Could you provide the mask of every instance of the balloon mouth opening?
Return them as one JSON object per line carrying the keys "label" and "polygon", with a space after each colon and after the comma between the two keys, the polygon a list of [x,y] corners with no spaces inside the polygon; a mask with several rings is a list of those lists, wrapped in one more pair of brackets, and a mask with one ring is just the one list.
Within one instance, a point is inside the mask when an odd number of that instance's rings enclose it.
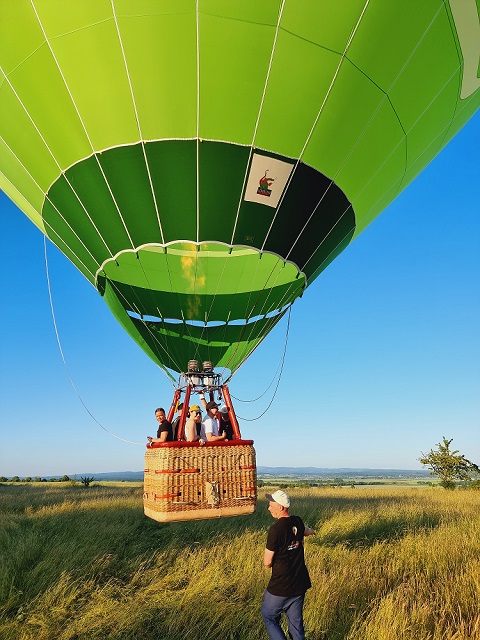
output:
{"label": "balloon mouth opening", "polygon": [[202,328],[213,328],[225,326],[248,326],[258,322],[274,318],[283,314],[291,305],[291,302],[279,308],[272,311],[266,314],[260,314],[246,318],[232,319],[227,321],[223,320],[215,320],[203,321],[192,319],[164,318],[159,316],[143,315],[131,310],[126,310],[127,315],[132,319],[144,322],[174,325],[184,325]]}

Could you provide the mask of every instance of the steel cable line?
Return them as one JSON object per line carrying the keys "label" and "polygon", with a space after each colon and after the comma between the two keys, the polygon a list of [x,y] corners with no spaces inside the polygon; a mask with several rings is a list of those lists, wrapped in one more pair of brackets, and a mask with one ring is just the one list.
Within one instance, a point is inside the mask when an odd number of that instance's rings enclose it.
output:
{"label": "steel cable line", "polygon": [[88,414],[100,428],[110,436],[129,444],[136,445],[144,445],[145,443],[130,441],[123,438],[110,431],[99,422],[91,412],[85,403],[78,390],[74,382],[69,370],[62,347],[57,325],[50,282],[48,261],[47,250],[46,237],[44,234],[44,252],[46,271],[47,286],[48,290],[50,306],[55,333],[61,357],[70,382],[80,402]]}
{"label": "steel cable line", "polygon": [[288,341],[289,330],[291,314],[291,307],[290,305],[289,310],[286,334],[283,354],[282,356],[280,374],[275,388],[274,393],[268,405],[264,411],[258,416],[250,419],[236,416],[242,420],[250,422],[256,421],[265,415],[271,406],[274,400],[279,387],[280,381],[282,376],[287,347]]}

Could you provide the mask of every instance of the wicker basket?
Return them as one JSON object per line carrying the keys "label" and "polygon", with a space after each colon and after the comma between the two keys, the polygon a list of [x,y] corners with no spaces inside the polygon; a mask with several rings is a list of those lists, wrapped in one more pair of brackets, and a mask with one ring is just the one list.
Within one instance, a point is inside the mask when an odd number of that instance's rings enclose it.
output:
{"label": "wicker basket", "polygon": [[201,446],[197,443],[176,442],[156,444],[146,450],[145,457],[144,486],[144,511],[147,516],[161,522],[201,519],[254,513],[257,495],[255,451],[251,440],[234,440],[228,442],[218,441]]}

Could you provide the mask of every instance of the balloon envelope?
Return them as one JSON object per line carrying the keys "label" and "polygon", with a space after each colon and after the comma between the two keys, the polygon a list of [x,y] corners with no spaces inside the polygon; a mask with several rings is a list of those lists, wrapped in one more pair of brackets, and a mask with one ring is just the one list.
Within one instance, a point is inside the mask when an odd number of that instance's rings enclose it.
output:
{"label": "balloon envelope", "polygon": [[441,150],[478,108],[480,100],[478,73],[479,20],[476,0],[427,0],[407,6],[394,0],[366,0],[337,3],[317,0],[278,0],[226,2],[222,0],[88,0],[84,1],[18,0],[0,5],[0,186],[100,292],[116,318],[155,362],[174,371],[184,370],[189,359],[208,360],[235,371],[307,287]]}

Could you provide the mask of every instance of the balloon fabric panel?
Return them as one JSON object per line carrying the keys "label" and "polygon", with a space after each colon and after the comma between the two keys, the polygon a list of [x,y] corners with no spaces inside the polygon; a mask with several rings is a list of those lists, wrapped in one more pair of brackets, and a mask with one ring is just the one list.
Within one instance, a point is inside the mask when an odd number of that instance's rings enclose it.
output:
{"label": "balloon fabric panel", "polygon": [[149,357],[166,370],[182,371],[190,358],[208,359],[234,372],[317,276],[371,223],[446,144],[478,109],[480,98],[478,71],[478,1],[428,0],[407,5],[391,0],[355,0],[340,4],[316,0],[246,0],[226,3],[220,0],[89,0],[61,2],[17,0],[0,5],[0,187],[99,290],[115,317]]}

